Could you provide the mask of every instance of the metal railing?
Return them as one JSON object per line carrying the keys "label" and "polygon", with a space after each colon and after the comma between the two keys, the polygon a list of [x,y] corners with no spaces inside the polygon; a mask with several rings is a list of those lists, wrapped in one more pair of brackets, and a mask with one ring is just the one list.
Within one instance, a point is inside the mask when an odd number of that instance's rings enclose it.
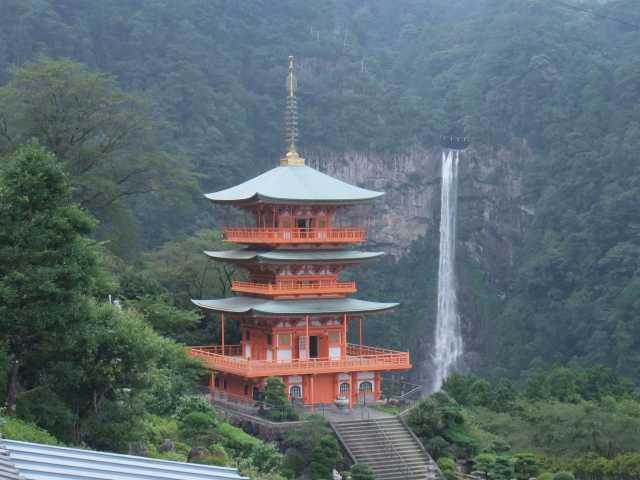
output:
{"label": "metal railing", "polygon": [[225,228],[223,231],[223,240],[238,243],[264,243],[268,244],[279,243],[357,243],[365,241],[365,232],[364,228]]}
{"label": "metal railing", "polygon": [[395,445],[391,439],[387,435],[384,428],[381,428],[377,421],[373,418],[373,424],[375,425],[379,432],[381,432],[384,437],[386,441],[390,446],[397,458],[399,459],[405,470],[406,478],[411,478],[410,474],[414,471],[409,466],[406,461],[406,460],[397,449]]}
{"label": "metal railing", "polygon": [[241,347],[237,345],[225,347],[225,354],[215,351],[215,347],[187,347],[187,352],[189,356],[201,358],[207,366],[213,369],[242,375],[246,377],[260,377],[298,373],[339,373],[344,370],[353,371],[384,370],[407,370],[411,368],[409,353],[349,344],[347,348],[347,356],[343,358],[322,358],[296,359],[284,361],[251,360],[238,356],[230,356],[226,354],[227,350],[241,352]]}
{"label": "metal railing", "polygon": [[294,295],[317,294],[340,294],[355,293],[357,290],[355,282],[319,281],[281,281],[274,283],[264,283],[241,281],[232,281],[232,289],[234,292],[259,294],[268,295]]}

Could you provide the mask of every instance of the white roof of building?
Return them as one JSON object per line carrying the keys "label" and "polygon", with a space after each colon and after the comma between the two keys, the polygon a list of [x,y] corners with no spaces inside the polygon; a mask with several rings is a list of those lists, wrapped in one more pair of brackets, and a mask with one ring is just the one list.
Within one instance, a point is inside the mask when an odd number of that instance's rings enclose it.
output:
{"label": "white roof of building", "polygon": [[23,480],[23,477],[20,477],[17,470],[14,465],[11,461],[9,456],[9,452],[0,444],[0,480]]}
{"label": "white roof of building", "polygon": [[[244,479],[235,468],[230,468],[169,461],[126,455],[7,440],[0,438],[0,479],[41,480],[223,480]],[[21,476],[17,476],[11,472],[11,464]],[[9,453],[8,457],[1,455],[3,449]],[[8,466],[3,470],[3,459]]]}

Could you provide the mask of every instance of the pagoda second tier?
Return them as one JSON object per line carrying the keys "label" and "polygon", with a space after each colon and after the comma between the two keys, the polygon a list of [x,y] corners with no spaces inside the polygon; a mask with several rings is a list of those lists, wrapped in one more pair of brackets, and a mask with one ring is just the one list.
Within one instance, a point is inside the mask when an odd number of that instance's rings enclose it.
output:
{"label": "pagoda second tier", "polygon": [[344,267],[381,256],[383,252],[368,252],[329,250],[288,251],[282,250],[263,251],[243,250],[228,250],[215,252],[204,252],[208,256],[216,260],[230,262],[248,270],[249,280],[233,280],[232,285],[232,292],[283,299],[291,298],[342,297],[358,290],[354,281],[339,281],[338,274]]}

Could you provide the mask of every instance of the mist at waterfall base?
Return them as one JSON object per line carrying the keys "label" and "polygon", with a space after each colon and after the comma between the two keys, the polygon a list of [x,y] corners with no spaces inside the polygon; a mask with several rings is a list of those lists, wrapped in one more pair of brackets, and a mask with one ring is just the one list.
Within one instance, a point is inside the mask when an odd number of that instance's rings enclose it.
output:
{"label": "mist at waterfall base", "polygon": [[456,228],[457,210],[457,197],[459,150],[443,152],[442,163],[441,206],[438,279],[436,324],[431,363],[433,367],[430,385],[427,385],[427,393],[438,391],[449,374],[459,367],[464,348],[458,311],[455,269]]}

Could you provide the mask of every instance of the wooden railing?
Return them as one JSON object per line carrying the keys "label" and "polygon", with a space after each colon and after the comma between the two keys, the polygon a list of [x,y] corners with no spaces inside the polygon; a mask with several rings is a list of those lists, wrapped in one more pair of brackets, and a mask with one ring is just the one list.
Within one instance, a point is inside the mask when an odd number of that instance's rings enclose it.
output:
{"label": "wooden railing", "polygon": [[188,349],[194,349],[216,355],[233,356],[242,356],[242,345],[238,344],[236,345],[225,345],[223,355],[222,346],[217,345],[215,346],[200,346],[188,347]]}
{"label": "wooden railing", "polygon": [[[346,371],[404,370],[411,369],[409,353],[364,346],[354,345],[349,344],[347,348],[347,356],[341,359],[319,358],[314,358],[302,360],[298,359],[283,361],[248,360],[240,356],[228,356],[217,353],[209,347],[187,347],[187,355],[202,359],[205,365],[212,369],[236,374],[246,377],[264,377],[274,375],[286,375],[310,373],[338,373]],[[237,348],[240,346],[231,346],[227,348]],[[363,354],[355,353],[362,350]]]}
{"label": "wooden railing", "polygon": [[355,282],[317,281],[279,281],[275,283],[264,283],[237,281],[232,281],[232,291],[242,293],[250,293],[264,295],[309,295],[332,294],[340,294],[355,293],[357,290]]}
{"label": "wooden railing", "polygon": [[253,243],[278,244],[282,243],[287,244],[298,243],[359,243],[365,241],[365,230],[362,228],[225,228],[223,236],[225,241],[248,244]]}

